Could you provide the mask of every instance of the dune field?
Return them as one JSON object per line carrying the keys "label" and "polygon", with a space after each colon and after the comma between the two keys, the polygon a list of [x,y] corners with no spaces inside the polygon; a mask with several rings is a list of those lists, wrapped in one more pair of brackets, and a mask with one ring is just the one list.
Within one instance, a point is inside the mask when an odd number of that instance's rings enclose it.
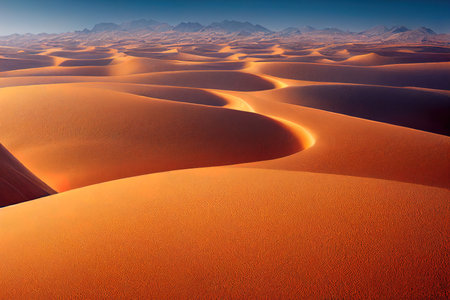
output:
{"label": "dune field", "polygon": [[299,43],[258,38],[216,39],[201,34],[139,40],[124,38],[102,42],[56,39],[50,42],[0,46],[0,299],[99,298],[311,298],[315,299],[382,298],[449,298],[450,142],[450,47],[444,44]]}

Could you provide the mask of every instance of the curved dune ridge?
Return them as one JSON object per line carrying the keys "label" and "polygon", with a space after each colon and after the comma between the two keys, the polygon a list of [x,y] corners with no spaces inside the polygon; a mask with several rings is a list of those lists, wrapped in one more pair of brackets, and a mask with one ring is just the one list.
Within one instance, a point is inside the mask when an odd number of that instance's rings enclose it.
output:
{"label": "curved dune ridge", "polygon": [[449,179],[450,154],[450,59],[448,46],[297,42],[284,39],[270,41],[262,37],[239,35],[232,40],[202,32],[149,36],[140,41],[106,34],[104,40],[28,42],[0,47],[0,143],[0,207],[0,284],[0,299],[43,298],[342,298],[444,298],[449,293],[446,284],[450,184]]}
{"label": "curved dune ridge", "polygon": [[41,178],[51,186],[60,191],[109,180],[142,174],[184,168],[235,163],[273,158],[290,154],[307,147],[301,138],[284,124],[264,116],[248,112],[153,99],[101,89],[76,87],[72,85],[47,85],[41,86],[6,88],[0,90],[0,116],[4,131],[0,137],[18,156],[28,166]]}

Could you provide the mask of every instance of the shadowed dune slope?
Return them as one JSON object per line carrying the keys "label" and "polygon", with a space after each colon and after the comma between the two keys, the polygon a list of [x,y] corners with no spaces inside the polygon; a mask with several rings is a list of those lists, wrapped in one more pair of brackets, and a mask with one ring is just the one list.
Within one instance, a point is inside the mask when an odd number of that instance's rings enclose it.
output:
{"label": "shadowed dune slope", "polygon": [[305,63],[289,63],[277,62],[275,63],[257,63],[252,67],[256,70],[269,75],[290,79],[326,82],[357,83],[364,84],[371,84],[391,86],[410,86],[449,90],[450,86],[448,79],[450,76],[450,62],[422,64],[411,64],[406,66],[400,65],[393,65],[372,67],[350,66],[345,66]]}
{"label": "shadowed dune slope", "polygon": [[108,76],[112,70],[105,67],[53,67],[39,69],[37,75],[35,70],[28,74],[28,70],[20,70],[21,74],[7,78],[0,78],[0,86],[4,87],[8,86],[49,83],[98,81],[130,83],[151,84],[187,87],[216,89],[244,91],[255,91],[275,88],[275,84],[269,80],[257,75],[236,71],[185,71],[163,72],[117,76]]}
{"label": "shadowed dune slope", "polygon": [[154,99],[109,90],[77,87],[61,84],[10,88],[0,89],[0,120],[2,127],[0,138],[13,154],[23,162],[38,176],[55,189],[60,191],[114,179],[154,172],[185,168],[226,164],[267,159],[288,155],[307,147],[309,140],[305,141],[287,125],[268,117],[248,112]]}
{"label": "shadowed dune slope", "polygon": [[0,289],[6,298],[100,298],[254,298],[445,298],[446,290],[449,205],[449,190],[403,183],[364,178],[312,173],[220,167],[160,173],[106,183],[67,192],[0,210],[0,255],[3,261],[0,265]]}
{"label": "shadowed dune slope", "polygon": [[55,193],[52,189],[42,182],[17,160],[4,146],[0,144],[0,207],[6,206],[49,195]]}
{"label": "shadowed dune slope", "polygon": [[56,76],[99,76],[107,76],[111,75],[110,70],[107,66],[95,66],[78,66],[62,67],[56,66],[41,68],[15,70],[1,73],[0,76],[3,77],[33,77]]}
{"label": "shadowed dune slope", "polygon": [[275,88],[275,84],[268,80],[257,75],[235,71],[180,71],[178,72],[163,72],[151,74],[140,74],[117,78],[114,80],[122,82],[143,83],[152,84],[169,85],[187,87],[194,87],[226,90],[247,91],[253,91],[270,89]]}
{"label": "shadowed dune slope", "polygon": [[[98,81],[97,77],[93,76],[28,76],[24,77],[14,77],[4,78],[0,77],[0,87],[10,87],[32,85],[50,84],[63,83],[86,82],[92,82]],[[103,79],[107,77],[101,78]]]}
{"label": "shadowed dune slope", "polygon": [[[121,83],[99,83],[93,82],[95,83],[86,82],[77,84],[82,87],[89,87],[110,89],[142,96],[167,100],[190,103],[200,104],[214,106],[224,106],[228,103],[226,99],[206,90],[193,88],[187,88],[163,86],[139,84]],[[77,85],[73,84],[74,88]]]}
{"label": "shadowed dune slope", "polygon": [[104,66],[109,65],[112,61],[112,59],[95,59],[83,60],[79,59],[81,60],[66,60],[62,62],[59,66]]}
{"label": "shadowed dune slope", "polygon": [[0,72],[14,70],[22,69],[37,68],[49,66],[53,65],[53,61],[42,60],[20,59],[12,59],[0,58]]}
{"label": "shadowed dune slope", "polygon": [[112,56],[112,53],[105,51],[55,51],[50,53],[49,54],[49,55],[54,56],[65,58],[74,59],[99,59],[108,58]]}
{"label": "shadowed dune slope", "polygon": [[389,123],[446,135],[450,135],[450,101],[450,94],[406,88],[397,88],[374,86],[346,85],[310,85],[312,86],[290,87],[267,92],[268,96],[283,102],[321,109],[367,119]]}
{"label": "shadowed dune slope", "polygon": [[113,76],[145,73],[158,72],[209,70],[217,71],[220,70],[239,70],[245,68],[247,64],[246,62],[216,62],[212,63],[204,62],[174,62],[161,60],[138,58],[128,58],[111,59],[67,60],[62,61],[58,66],[52,66],[54,63],[34,65],[30,62],[28,67],[25,62],[14,64],[12,69],[5,68],[3,71],[0,67],[0,77],[47,76]]}

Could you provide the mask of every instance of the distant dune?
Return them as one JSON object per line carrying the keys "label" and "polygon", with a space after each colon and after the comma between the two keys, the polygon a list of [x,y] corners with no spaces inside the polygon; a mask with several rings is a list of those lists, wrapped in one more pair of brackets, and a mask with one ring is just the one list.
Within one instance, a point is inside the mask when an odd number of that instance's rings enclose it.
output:
{"label": "distant dune", "polygon": [[428,88],[449,90],[450,87],[447,79],[450,77],[450,62],[440,63],[436,64],[415,64],[405,67],[400,65],[390,66],[365,67],[353,66],[339,66],[323,64],[307,63],[285,63],[278,62],[274,63],[262,63],[256,68],[266,74],[283,78],[312,81],[327,82],[357,83],[362,84],[371,84],[391,86],[411,86]]}
{"label": "distant dune", "polygon": [[296,87],[289,87],[285,89],[271,91],[269,94],[283,102],[321,109],[367,119],[379,121],[446,135],[450,136],[450,122],[448,118],[450,114],[450,92],[437,92],[407,88],[398,88],[366,85],[328,84],[326,85],[315,85]]}

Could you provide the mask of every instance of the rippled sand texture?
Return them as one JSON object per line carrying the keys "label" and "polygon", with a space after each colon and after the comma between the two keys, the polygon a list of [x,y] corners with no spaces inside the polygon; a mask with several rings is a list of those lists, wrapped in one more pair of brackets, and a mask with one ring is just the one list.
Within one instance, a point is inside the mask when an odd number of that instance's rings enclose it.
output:
{"label": "rippled sand texture", "polygon": [[168,39],[150,42],[128,40],[97,46],[63,41],[17,48],[0,46],[0,207],[0,299],[50,298],[255,298],[444,298],[448,296],[448,266],[450,182],[450,47],[432,45],[301,44],[266,41],[182,42]]}

